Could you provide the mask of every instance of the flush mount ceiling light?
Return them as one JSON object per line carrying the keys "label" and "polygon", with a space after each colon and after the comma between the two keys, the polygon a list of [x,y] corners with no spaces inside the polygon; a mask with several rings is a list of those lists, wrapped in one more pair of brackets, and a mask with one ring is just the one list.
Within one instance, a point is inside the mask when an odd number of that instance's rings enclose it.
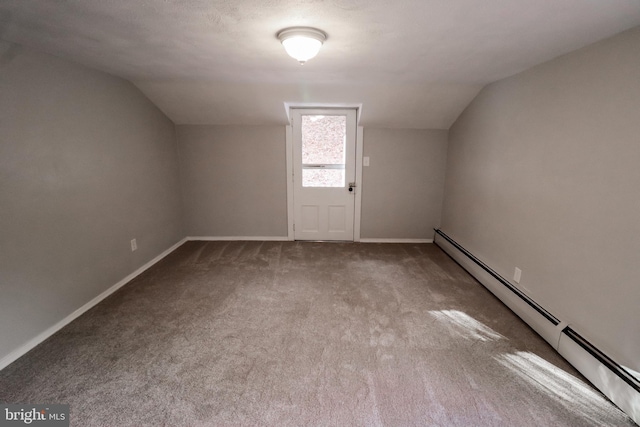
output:
{"label": "flush mount ceiling light", "polygon": [[286,51],[289,55],[297,60],[303,65],[308,60],[316,56],[327,36],[323,31],[314,28],[306,27],[294,27],[281,30],[276,37],[280,40]]}

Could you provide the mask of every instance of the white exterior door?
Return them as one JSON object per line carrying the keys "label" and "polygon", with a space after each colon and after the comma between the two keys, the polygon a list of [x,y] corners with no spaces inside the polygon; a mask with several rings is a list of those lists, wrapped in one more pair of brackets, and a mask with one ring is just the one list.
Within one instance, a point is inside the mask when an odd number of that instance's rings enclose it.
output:
{"label": "white exterior door", "polygon": [[354,224],[356,161],[356,110],[338,110],[292,109],[293,154],[294,208],[294,239],[299,240],[331,240],[354,241]]}

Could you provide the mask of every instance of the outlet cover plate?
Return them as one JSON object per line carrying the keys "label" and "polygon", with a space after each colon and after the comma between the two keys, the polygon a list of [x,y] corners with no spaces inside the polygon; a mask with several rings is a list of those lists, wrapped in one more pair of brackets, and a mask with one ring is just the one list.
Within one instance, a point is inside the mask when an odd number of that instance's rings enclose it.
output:
{"label": "outlet cover plate", "polygon": [[522,271],[517,267],[516,266],[514,273],[514,275],[513,280],[518,284],[520,283]]}

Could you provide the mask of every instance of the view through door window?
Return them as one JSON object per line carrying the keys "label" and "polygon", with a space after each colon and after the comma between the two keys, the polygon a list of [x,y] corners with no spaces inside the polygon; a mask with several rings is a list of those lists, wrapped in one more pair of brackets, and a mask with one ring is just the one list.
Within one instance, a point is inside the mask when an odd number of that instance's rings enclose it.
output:
{"label": "view through door window", "polygon": [[345,187],[345,155],[346,133],[346,116],[303,115],[301,124],[302,132],[302,187]]}

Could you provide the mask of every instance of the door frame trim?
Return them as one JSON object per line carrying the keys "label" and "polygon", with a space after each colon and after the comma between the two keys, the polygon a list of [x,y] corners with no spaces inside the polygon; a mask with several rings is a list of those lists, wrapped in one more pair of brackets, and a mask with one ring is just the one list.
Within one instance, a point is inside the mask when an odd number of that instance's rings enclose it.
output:
{"label": "door frame trim", "polygon": [[[293,132],[291,124],[285,126],[286,165],[287,187],[287,221],[288,223],[287,240],[291,241],[295,240],[294,231],[294,193],[293,170]],[[363,188],[362,179],[363,137],[363,127],[356,124],[356,188],[354,214],[354,242],[360,242],[361,213],[362,205],[362,192]],[[357,119],[359,116],[359,109],[355,108]],[[322,109],[326,107],[316,107]]]}
{"label": "door frame trim", "polygon": [[290,125],[285,126],[286,152],[286,165],[287,187],[287,216],[288,228],[287,237],[289,241],[295,240],[294,231],[294,206],[293,193],[294,189],[293,176],[293,143],[292,126]]}
{"label": "door frame trim", "polygon": [[360,227],[361,223],[362,193],[363,182],[362,177],[363,149],[363,126],[356,126],[356,191],[355,198],[354,221],[354,242],[361,242]]}

